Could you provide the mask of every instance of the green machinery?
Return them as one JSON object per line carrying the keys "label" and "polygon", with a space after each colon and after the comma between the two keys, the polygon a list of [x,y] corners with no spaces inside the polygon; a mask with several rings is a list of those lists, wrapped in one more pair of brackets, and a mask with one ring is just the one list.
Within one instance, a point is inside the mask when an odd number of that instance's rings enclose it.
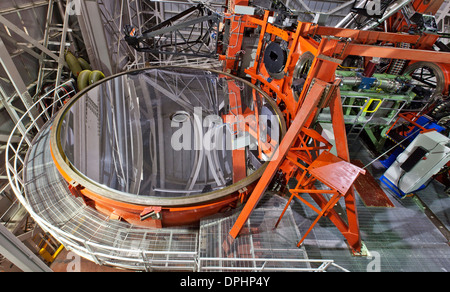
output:
{"label": "green machinery", "polygon": [[[342,80],[341,85],[341,93],[344,115],[344,119],[347,126],[347,136],[350,143],[354,142],[361,134],[364,131],[370,139],[373,147],[378,151],[382,149],[386,140],[386,133],[401,111],[407,110],[410,111],[421,110],[424,105],[424,101],[430,93],[417,91],[418,87],[414,84],[412,76],[406,75],[402,76],[386,74],[374,74],[369,77],[365,77],[364,74],[354,70],[338,70],[335,75]],[[326,123],[330,120],[330,113],[325,111],[319,115],[318,120],[321,124]]]}

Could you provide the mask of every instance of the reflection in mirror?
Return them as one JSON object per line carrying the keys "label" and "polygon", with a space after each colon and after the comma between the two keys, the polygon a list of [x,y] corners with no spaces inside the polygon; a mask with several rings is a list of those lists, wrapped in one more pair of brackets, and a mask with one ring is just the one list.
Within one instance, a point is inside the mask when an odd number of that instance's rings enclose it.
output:
{"label": "reflection in mirror", "polygon": [[105,81],[83,94],[70,108],[62,121],[60,135],[60,144],[66,158],[77,171],[103,187],[141,196],[170,197],[190,196],[220,189],[244,179],[272,158],[280,140],[280,127],[278,118],[270,104],[252,86],[228,76],[198,69],[167,68],[163,69],[150,69],[127,74]]}

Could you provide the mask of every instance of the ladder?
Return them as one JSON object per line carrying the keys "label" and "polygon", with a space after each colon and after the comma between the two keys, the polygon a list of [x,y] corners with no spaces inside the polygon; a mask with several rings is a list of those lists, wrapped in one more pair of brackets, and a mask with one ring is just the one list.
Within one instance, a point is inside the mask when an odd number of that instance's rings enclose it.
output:
{"label": "ladder", "polygon": [[[66,42],[66,34],[70,29],[65,27],[67,24],[54,23],[54,4],[60,0],[49,0],[44,37],[44,41],[43,45],[53,53],[60,56],[62,51],[64,55],[64,50],[70,47],[70,42]],[[39,63],[39,67],[36,91],[37,96],[43,88],[45,81],[51,81],[47,78],[54,76],[53,82],[57,82],[60,78],[61,70],[58,70],[58,66],[60,62],[50,58],[44,53],[41,53],[42,58]]]}
{"label": "ladder", "polygon": [[355,121],[350,130],[347,134],[347,139],[349,143],[350,144],[354,143],[359,137],[360,135],[364,130],[368,122],[366,122],[363,124],[358,123]]}
{"label": "ladder", "polygon": [[[383,101],[380,100],[367,98],[366,102],[361,106],[352,106],[355,107],[360,108],[359,112],[355,117],[353,121],[352,125],[350,129],[347,133],[347,140],[350,144],[356,141],[369,123],[371,122],[375,114],[381,105]],[[374,111],[369,111],[369,108],[374,101],[378,101],[380,103]]]}

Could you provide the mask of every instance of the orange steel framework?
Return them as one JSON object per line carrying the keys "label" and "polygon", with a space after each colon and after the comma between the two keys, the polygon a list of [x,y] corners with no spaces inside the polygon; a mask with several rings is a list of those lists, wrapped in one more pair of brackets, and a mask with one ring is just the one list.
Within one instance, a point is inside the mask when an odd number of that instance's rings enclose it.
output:
{"label": "orange steel framework", "polygon": [[[141,224],[141,218],[150,214],[163,213],[167,226],[176,224],[180,217],[188,218],[193,221],[198,220],[200,214],[213,214],[237,202],[246,202],[240,214],[230,232],[229,243],[238,236],[244,225],[276,174],[282,172],[286,182],[293,178],[297,180],[297,186],[290,190],[290,197],[285,210],[295,196],[319,215],[298,244],[301,244],[321,217],[329,218],[346,239],[353,252],[357,254],[361,252],[362,246],[353,183],[364,170],[351,164],[350,160],[339,86],[342,80],[336,79],[335,72],[338,67],[349,55],[364,56],[367,65],[373,57],[406,60],[411,62],[426,61],[436,63],[441,67],[445,75],[447,91],[450,84],[450,54],[432,51],[431,48],[438,38],[435,34],[408,35],[390,32],[366,31],[319,26],[311,23],[298,22],[295,30],[284,29],[269,23],[269,17],[273,16],[273,12],[266,11],[263,16],[243,15],[234,14],[235,5],[248,5],[248,1],[230,0],[228,4],[229,12],[225,16],[230,22],[229,44],[226,51],[220,57],[224,62],[224,72],[237,72],[239,64],[245,29],[251,28],[260,30],[258,46],[253,66],[245,70],[255,84],[259,86],[272,97],[283,111],[285,121],[288,129],[258,182],[250,186],[243,192],[231,194],[219,201],[206,202],[195,206],[181,206],[168,208],[157,206],[143,206],[112,200],[101,196],[74,182],[69,187],[73,195],[82,197],[87,205],[93,205],[100,210],[132,223]],[[286,61],[280,77],[273,77],[262,61],[266,47],[271,42],[283,42],[286,46]],[[330,108],[337,155],[330,154],[332,146],[315,127],[315,117],[324,108]],[[294,72],[299,61],[306,55],[312,55],[313,59],[308,69],[303,88],[298,95],[291,90],[295,79]],[[242,150],[233,150],[234,183],[245,177],[244,167],[245,159]],[[229,89],[230,105],[234,114],[246,116],[253,113],[239,111],[240,105],[239,90],[230,83]],[[248,132],[260,141],[258,121],[244,126]],[[416,11],[428,11],[431,1],[414,1]],[[401,17],[397,15],[388,20],[390,29],[403,26]],[[340,201],[345,201],[345,214],[341,215],[332,208]],[[152,227],[162,227],[161,220],[146,220]],[[313,206],[300,195],[309,194],[318,206]],[[57,164],[59,170],[67,181],[71,182],[72,178]],[[397,46],[402,43],[411,44],[411,49],[404,49]],[[260,151],[271,149],[270,145],[261,145]],[[323,182],[319,190],[316,182]],[[318,42],[315,37],[322,38]]]}
{"label": "orange steel framework", "polygon": [[[236,149],[232,151],[233,178],[233,183],[238,182],[246,177],[246,156],[245,149]],[[228,83],[230,112],[231,116],[242,116],[241,97],[240,90],[237,85],[233,81],[229,81]],[[240,123],[232,123],[234,128],[233,131],[236,132]]]}
{"label": "orange steel framework", "polygon": [[[297,178],[297,186],[290,190],[291,195],[285,210],[295,196],[319,215],[297,245],[300,245],[321,217],[328,217],[335,225],[346,239],[354,254],[360,254],[362,247],[353,184],[359,174],[363,174],[364,170],[350,164],[349,154],[339,88],[340,80],[335,78],[335,71],[345,58],[351,55],[363,56],[366,64],[374,57],[407,60],[411,62],[426,61],[436,63],[442,68],[445,75],[446,95],[450,84],[450,54],[430,50],[439,37],[435,34],[410,35],[388,32],[355,30],[321,26],[311,23],[298,22],[296,30],[283,29],[268,22],[274,12],[266,11],[263,17],[229,14],[230,24],[230,38],[228,50],[220,59],[225,60],[224,70],[234,72],[237,68],[243,40],[243,33],[246,28],[260,28],[260,35],[254,65],[244,71],[252,80],[275,99],[278,105],[284,105],[284,113],[288,130],[277,150],[276,158],[271,160],[262,176],[253,190],[229,234],[230,236],[224,244],[224,249],[238,236],[247,220],[263,195],[274,176],[281,170],[288,182],[290,178]],[[273,77],[262,60],[266,45],[274,41],[284,42],[288,53],[281,78]],[[330,108],[336,144],[337,157],[328,152],[332,146],[314,129],[315,116],[321,109],[326,107]],[[310,52],[314,57],[301,93],[297,98],[294,94],[292,88],[295,67],[304,54]],[[389,26],[392,30],[397,26],[405,27],[404,20],[398,14],[388,20]],[[431,1],[414,1],[414,8],[419,12],[424,12],[430,9]],[[345,217],[340,216],[332,207],[342,198],[345,202]],[[302,198],[299,194],[309,194],[319,207],[315,207]],[[248,5],[247,1],[230,1],[229,11],[234,12],[233,5]],[[317,181],[323,182],[327,189],[320,190],[313,184]],[[411,44],[411,49],[404,49],[397,46],[402,43]],[[321,36],[321,42],[315,40],[315,36]]]}
{"label": "orange steel framework", "polygon": [[[411,25],[405,19],[401,12],[397,12],[391,17],[386,20],[386,27],[388,32],[406,32],[410,29]],[[412,2],[412,8],[417,12],[426,14],[435,15],[441,6],[444,2],[444,0],[438,0],[434,1],[426,0],[417,0]]]}

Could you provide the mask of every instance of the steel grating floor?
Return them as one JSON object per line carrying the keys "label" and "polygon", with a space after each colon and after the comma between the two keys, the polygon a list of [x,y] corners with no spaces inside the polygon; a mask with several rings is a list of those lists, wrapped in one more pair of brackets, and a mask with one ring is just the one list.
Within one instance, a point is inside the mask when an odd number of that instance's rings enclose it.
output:
{"label": "steel grating floor", "polygon": [[[357,198],[358,214],[362,239],[370,253],[371,257],[358,257],[352,256],[341,234],[326,218],[321,219],[299,250],[295,245],[317,215],[301,203],[294,201],[277,230],[272,229],[287,199],[266,194],[248,221],[244,230],[227,254],[221,244],[234,223],[239,211],[235,211],[227,217],[208,218],[202,221],[199,228],[176,228],[152,230],[109,219],[96,211],[85,206],[71,195],[64,181],[53,165],[49,149],[48,132],[47,128],[42,131],[29,152],[25,188],[26,197],[33,211],[63,232],[70,239],[65,244],[79,245],[81,254],[99,264],[116,266],[126,268],[152,270],[198,270],[202,271],[217,270],[223,271],[234,270],[299,270],[313,268],[317,269],[326,263],[328,271],[372,271],[392,272],[403,271],[431,271],[435,272],[450,271],[450,248],[447,240],[413,200],[409,198],[398,200],[386,190],[396,208],[368,208]],[[448,228],[450,224],[450,198],[444,191],[444,187],[436,182],[418,194]],[[353,156],[367,164],[373,158],[363,148],[357,147]],[[369,169],[375,177],[379,177],[384,170],[375,164]],[[307,259],[317,259],[321,262],[302,262]],[[339,266],[330,265],[329,259]]]}
{"label": "steel grating floor", "polygon": [[[374,271],[389,272],[450,272],[450,249],[449,242],[412,198],[399,199],[382,184],[380,185],[394,204],[396,208],[386,208],[366,207],[358,195],[356,199],[361,235],[364,243],[370,253],[370,257],[357,257],[350,255],[342,236],[327,218],[323,218],[306,239],[304,246],[310,257],[332,259],[346,269],[356,272]],[[433,182],[424,190],[417,193],[448,229],[450,224],[450,196],[444,192],[444,186],[437,182]],[[298,202],[290,203],[302,233],[316,217],[315,213]],[[360,159],[366,164],[374,160],[362,145],[357,145],[350,150],[352,159]],[[374,163],[369,170],[375,178],[379,178],[385,170],[380,163]]]}
{"label": "steel grating floor", "polygon": [[46,221],[52,228],[48,231],[67,248],[76,252],[80,255],[99,264],[131,269],[147,270],[154,269],[172,269],[195,270],[195,257],[197,252],[198,232],[189,227],[183,228],[159,229],[148,229],[115,220],[111,220],[106,216],[89,207],[85,206],[81,200],[72,196],[65,181],[59,173],[53,163],[49,147],[49,129],[48,125],[38,136],[28,154],[25,172],[25,196],[36,219]]}
{"label": "steel grating floor", "polygon": [[25,196],[32,214],[37,221],[45,225],[47,230],[68,249],[98,264],[138,270],[229,271],[310,271],[323,271],[330,267],[340,268],[331,260],[313,260],[308,258],[305,249],[296,247],[295,242],[300,235],[293,214],[289,207],[277,230],[272,230],[287,201],[276,195],[266,197],[247,222],[247,232],[242,234],[231,246],[230,252],[225,253],[221,245],[240,212],[236,209],[228,216],[219,216],[202,220],[198,226],[174,228],[150,229],[111,219],[91,208],[84,205],[81,199],[72,196],[65,181],[59,173],[53,163],[49,147],[49,125],[38,135],[27,155],[24,182]]}
{"label": "steel grating floor", "polygon": [[239,210],[235,210],[225,217],[214,216],[201,221],[200,226],[200,240],[205,242],[200,251],[201,269],[205,271],[232,271],[237,270],[246,271],[275,271],[279,270],[306,271],[319,268],[321,264],[327,265],[328,263],[319,262],[319,266],[309,258],[304,248],[297,248],[294,243],[299,238],[300,234],[296,225],[292,211],[289,208],[276,229],[274,227],[287,200],[277,195],[267,197],[251,215],[245,224],[239,236],[229,246],[222,244],[228,239],[228,234],[240,213]]}

